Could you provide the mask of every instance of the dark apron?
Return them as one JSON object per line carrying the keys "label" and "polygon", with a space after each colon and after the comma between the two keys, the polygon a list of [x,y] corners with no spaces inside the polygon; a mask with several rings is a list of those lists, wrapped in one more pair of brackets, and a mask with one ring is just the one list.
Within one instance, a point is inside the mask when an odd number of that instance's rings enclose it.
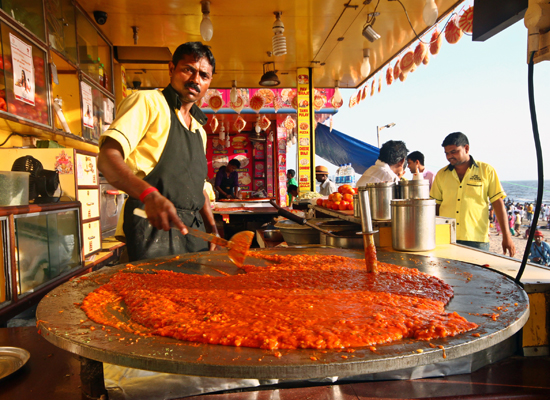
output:
{"label": "dark apron", "polygon": [[234,196],[234,179],[227,178],[227,174],[224,168],[223,175],[223,176],[220,187],[221,187],[223,191],[229,195],[230,195]]}
{"label": "dark apron", "polygon": [[[175,111],[182,106],[175,90],[170,85],[162,91],[170,108],[171,122],[167,141],[158,163],[154,168],[144,179],[148,183],[158,189],[160,193],[173,203],[177,210],[178,216],[187,227],[195,228],[205,231],[203,221],[198,211],[203,207],[205,199],[203,192],[204,184],[207,173],[207,166],[202,139],[199,132],[192,132],[185,128],[179,120]],[[125,204],[123,229],[126,237],[128,253],[130,261],[134,261],[155,258],[163,256],[203,251],[208,250],[208,244],[203,240],[190,235],[182,235],[176,228],[168,231],[159,230],[150,225],[149,220],[133,215],[133,209],[138,208],[144,209],[144,204],[137,199],[129,198]],[[198,107],[190,113],[202,113]],[[201,123],[206,120],[197,114],[198,119]]]}

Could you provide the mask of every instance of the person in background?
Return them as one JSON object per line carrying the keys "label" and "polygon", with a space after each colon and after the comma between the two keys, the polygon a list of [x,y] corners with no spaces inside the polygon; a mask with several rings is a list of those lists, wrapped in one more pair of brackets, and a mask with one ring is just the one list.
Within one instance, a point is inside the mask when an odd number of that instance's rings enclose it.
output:
{"label": "person in background", "polygon": [[287,172],[287,188],[291,185],[299,186],[295,178],[296,173],[295,170],[291,169],[290,168]]}
{"label": "person in background", "polygon": [[[181,45],[176,49],[169,64],[170,84],[162,90],[139,91],[129,96],[119,105],[116,119],[100,137],[99,146],[98,168],[113,186],[129,195],[124,206],[124,214],[119,220],[116,237],[124,236],[130,262],[134,261],[184,253],[213,250],[217,247],[188,234],[187,226],[217,234],[216,224],[211,210],[209,197],[203,188],[207,177],[206,144],[206,133],[203,126],[208,120],[198,105],[209,88],[215,69],[215,60],[209,47],[199,42],[190,42]],[[145,209],[147,220],[133,214],[136,208]],[[173,225],[178,231],[171,229]]]}
{"label": "person in background", "polygon": [[229,162],[227,166],[222,166],[218,171],[216,175],[215,188],[219,193],[220,199],[235,199],[239,198],[239,191],[238,174],[237,169],[239,169],[241,165],[240,161],[236,158],[232,158]]}
{"label": "person in background", "polygon": [[328,171],[327,167],[323,166],[317,166],[315,169],[316,179],[320,184],[320,188],[319,193],[323,196],[327,196],[337,191],[337,188],[334,182],[331,181],[328,177]]}
{"label": "person in background", "polygon": [[515,236],[514,223],[515,225],[515,217],[512,211],[508,211],[508,218],[509,228],[512,236]]}
{"label": "person in background", "polygon": [[[298,184],[295,178],[296,172],[295,174],[295,170],[291,169],[290,168],[287,172],[287,186],[288,202],[289,206],[292,203],[293,197],[290,193],[289,189],[291,185],[298,187]],[[296,197],[298,196],[293,196]]]}
{"label": "person in background", "polygon": [[534,236],[534,240],[531,246],[529,257],[527,258],[532,262],[547,266],[550,262],[550,245],[543,240],[544,237],[541,231],[536,230]]}
{"label": "person in background", "polygon": [[515,214],[514,229],[517,237],[521,236],[520,235],[520,229],[522,221],[521,215],[519,210],[515,210],[514,213]]}
{"label": "person in background", "polygon": [[506,195],[501,185],[495,170],[489,164],[477,161],[469,154],[469,142],[467,136],[459,131],[448,135],[442,144],[449,165],[438,171],[430,192],[430,197],[436,200],[436,211],[437,215],[456,219],[456,233],[457,243],[487,251],[489,250],[489,222],[487,217],[489,204],[492,204],[502,233],[502,247],[505,255],[507,250],[512,258],[516,252],[509,228],[506,210],[503,199]]}
{"label": "person in background", "polygon": [[293,197],[294,198],[298,198],[299,195],[298,190],[298,186],[293,184],[292,184],[288,186],[287,191],[288,195],[290,196],[290,200],[289,205],[292,204]]}
{"label": "person in background", "polygon": [[407,166],[413,175],[413,176],[418,173],[422,174],[423,179],[429,180],[429,188],[431,189],[433,182],[434,177],[434,173],[430,171],[425,168],[424,163],[425,159],[423,154],[418,151],[414,151],[407,156]]}
{"label": "person in background", "polygon": [[530,203],[529,203],[526,208],[527,214],[527,218],[529,221],[530,224],[533,218],[534,209],[532,204]]}
{"label": "person in background", "polygon": [[358,181],[356,185],[358,187],[366,185],[367,183],[388,182],[393,182],[397,183],[404,172],[404,165],[408,151],[404,142],[400,141],[388,141],[381,146],[379,156],[375,164],[366,170]]}

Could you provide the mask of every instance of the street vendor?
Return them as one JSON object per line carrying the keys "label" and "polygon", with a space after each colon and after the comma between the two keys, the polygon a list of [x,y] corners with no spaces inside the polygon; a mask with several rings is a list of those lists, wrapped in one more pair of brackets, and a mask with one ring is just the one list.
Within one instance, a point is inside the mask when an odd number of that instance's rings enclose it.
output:
{"label": "street vendor", "polygon": [[[125,204],[123,218],[119,219],[117,235],[124,234],[130,261],[146,259],[175,254],[211,250],[216,247],[188,234],[188,227],[217,233],[208,195],[204,189],[207,176],[206,147],[206,131],[202,128],[208,119],[196,104],[202,99],[210,85],[215,68],[215,60],[209,47],[199,42],[189,42],[178,46],[169,64],[170,84],[162,90],[139,91],[131,95],[120,104],[117,118],[100,137],[98,167],[108,181],[117,188],[124,191],[130,196]],[[145,209],[147,219],[136,216],[133,212],[135,208]]]}
{"label": "street vendor", "polygon": [[241,168],[241,162],[236,158],[231,159],[227,166],[222,166],[218,171],[216,175],[215,184],[215,188],[219,193],[220,199],[234,199],[239,198],[239,191],[238,174],[237,169]]}
{"label": "street vendor", "polygon": [[336,184],[328,178],[328,168],[320,165],[315,168],[316,180],[320,183],[320,187],[319,192],[322,196],[327,196],[337,191]]}
{"label": "street vendor", "polygon": [[389,182],[399,182],[405,171],[404,166],[408,151],[404,142],[390,140],[382,145],[378,158],[375,163],[365,171],[357,183],[357,187],[363,186],[368,183]]}
{"label": "street vendor", "polygon": [[436,200],[436,213],[440,216],[456,219],[456,243],[486,251],[490,250],[489,233],[489,204],[492,204],[497,220],[502,231],[502,248],[505,255],[507,251],[512,258],[515,253],[515,246],[512,240],[505,205],[503,199],[506,195],[495,170],[491,165],[474,159],[469,152],[469,141],[466,135],[461,132],[455,132],[448,135],[443,141],[442,146],[449,164],[440,170],[436,175],[430,193],[430,197]]}

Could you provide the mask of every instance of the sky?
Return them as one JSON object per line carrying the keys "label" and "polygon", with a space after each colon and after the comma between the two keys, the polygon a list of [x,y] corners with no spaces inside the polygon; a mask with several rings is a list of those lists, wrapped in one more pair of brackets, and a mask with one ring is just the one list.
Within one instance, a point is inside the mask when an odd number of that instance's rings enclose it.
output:
{"label": "sky", "polygon": [[[466,34],[457,44],[451,45],[444,40],[439,54],[431,57],[428,66],[421,65],[415,72],[409,74],[405,82],[395,81],[390,87],[385,84],[385,67],[381,93],[377,92],[350,110],[348,106],[349,97],[357,90],[341,89],[345,104],[333,118],[333,128],[370,144],[377,145],[376,128],[393,122],[395,126],[381,131],[381,143],[391,140],[403,140],[410,152],[417,150],[425,154],[425,167],[435,172],[447,164],[441,144],[448,133],[460,131],[468,136],[470,143],[470,153],[475,159],[491,164],[496,170],[501,180],[537,180],[536,156],[528,100],[527,31],[522,20],[484,42],[474,42]],[[535,64],[534,74],[535,101],[543,154],[550,148],[550,60]],[[315,165],[326,165],[332,174],[337,168],[317,156]],[[295,167],[294,146],[287,159],[288,168]],[[550,178],[550,161],[546,161],[544,168],[545,176]],[[410,179],[411,173],[407,170],[405,177]]]}

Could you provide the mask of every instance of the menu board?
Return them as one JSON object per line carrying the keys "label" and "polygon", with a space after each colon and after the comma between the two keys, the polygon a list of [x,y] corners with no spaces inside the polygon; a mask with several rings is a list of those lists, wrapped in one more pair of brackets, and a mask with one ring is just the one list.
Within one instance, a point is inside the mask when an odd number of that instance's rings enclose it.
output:
{"label": "menu board", "polygon": [[277,176],[279,192],[277,196],[279,200],[279,205],[283,207],[287,206],[287,187],[286,164],[287,138],[287,132],[285,128],[277,126],[277,140],[278,152],[277,169]]}
{"label": "menu board", "polygon": [[297,72],[298,76],[297,98],[298,110],[297,128],[298,130],[298,169],[297,174],[299,189],[301,193],[311,191],[312,181],[311,151],[312,147],[310,141],[311,135],[310,116],[313,112],[310,102],[310,77],[308,68],[298,68]]}
{"label": "menu board", "polygon": [[274,192],[274,188],[273,183],[274,185],[273,174],[273,142],[267,140],[266,145],[266,174],[267,186],[266,190],[269,197],[273,197]]}
{"label": "menu board", "polygon": [[214,179],[220,167],[227,165],[230,160],[234,158],[238,159],[241,164],[241,168],[237,170],[239,177],[239,187],[241,191],[247,192],[253,190],[252,183],[252,145],[247,135],[242,134],[230,135],[230,148],[225,148],[225,141],[220,141],[218,135],[207,135],[207,150],[206,155],[208,166],[208,175],[209,179]]}

